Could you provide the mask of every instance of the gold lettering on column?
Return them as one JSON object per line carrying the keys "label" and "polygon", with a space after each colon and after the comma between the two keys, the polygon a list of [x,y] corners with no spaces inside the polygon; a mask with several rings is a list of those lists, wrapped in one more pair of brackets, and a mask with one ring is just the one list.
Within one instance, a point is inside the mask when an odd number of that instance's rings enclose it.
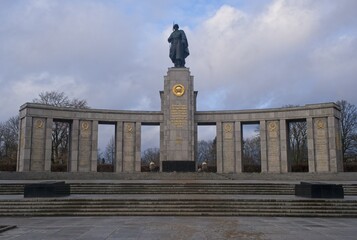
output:
{"label": "gold lettering on column", "polygon": [[187,118],[188,112],[187,107],[186,105],[174,104],[172,106],[171,104],[170,113],[171,117],[170,120],[172,124],[176,127],[182,127],[186,125],[187,125]]}

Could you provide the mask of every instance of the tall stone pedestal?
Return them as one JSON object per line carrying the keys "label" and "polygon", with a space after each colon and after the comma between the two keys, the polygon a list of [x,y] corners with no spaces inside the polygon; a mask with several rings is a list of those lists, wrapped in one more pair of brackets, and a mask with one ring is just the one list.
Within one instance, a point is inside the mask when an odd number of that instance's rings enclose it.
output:
{"label": "tall stone pedestal", "polygon": [[196,100],[197,92],[194,91],[194,85],[193,76],[191,76],[188,68],[170,68],[168,71],[167,76],[165,76],[164,91],[160,91],[162,105],[162,109],[164,120],[160,127],[161,138],[160,143],[161,159],[160,159],[162,171],[196,171],[195,156],[195,148],[194,148],[197,136],[197,128],[194,122],[194,115],[196,108]]}

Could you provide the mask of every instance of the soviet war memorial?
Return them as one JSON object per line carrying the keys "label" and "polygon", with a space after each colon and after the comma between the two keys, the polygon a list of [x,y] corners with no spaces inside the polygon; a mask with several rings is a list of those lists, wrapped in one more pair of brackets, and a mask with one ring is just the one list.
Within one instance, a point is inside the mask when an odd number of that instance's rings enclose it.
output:
{"label": "soviet war memorial", "polygon": [[300,107],[280,109],[271,109],[235,111],[196,111],[197,92],[194,88],[194,78],[185,66],[185,59],[188,55],[187,39],[184,32],[175,23],[174,31],[168,39],[171,44],[170,51],[170,57],[175,66],[169,69],[164,81],[164,90],[160,91],[161,103],[161,111],[124,111],[84,109],[66,109],[30,103],[23,104],[20,110],[20,121],[18,161],[17,167],[19,172],[42,172],[51,170],[52,138],[53,121],[68,122],[70,126],[70,145],[68,166],[70,172],[97,172],[97,157],[98,123],[105,122],[115,124],[115,153],[114,166],[115,172],[141,172],[141,166],[141,125],[160,125],[160,171],[167,172],[177,171],[196,172],[197,126],[212,124],[216,126],[217,132],[216,162],[218,173],[242,173],[242,124],[258,123],[260,131],[261,172],[276,173],[285,173],[291,171],[291,164],[289,160],[288,131],[288,122],[299,121],[306,122],[308,166],[308,172],[334,173],[342,171],[342,157],[340,123],[340,107],[334,103],[310,104]]}
{"label": "soviet war memorial", "polygon": [[[30,18],[28,23],[20,23],[10,18],[4,22],[21,33],[40,24],[41,40],[22,40],[30,59],[24,57],[16,62],[25,69],[46,69],[40,76],[31,75],[15,85],[20,95],[36,89],[46,90],[31,102],[27,95],[15,108],[20,114],[0,126],[0,239],[355,239],[357,210],[357,177],[355,165],[357,153],[357,111],[353,104],[337,98],[350,97],[352,87],[339,78],[356,76],[356,55],[342,58],[353,44],[350,25],[341,25],[344,18],[327,30],[315,22],[331,23],[337,14],[351,15],[350,10],[357,6],[352,3],[329,3],[334,11],[321,10],[319,3],[306,2],[301,5],[293,1],[273,0],[259,7],[238,1],[231,5],[205,2],[207,9],[195,3],[180,6],[164,3],[167,14],[148,3],[111,3],[92,0],[78,3],[29,1],[25,4],[6,4],[12,14],[23,13]],[[142,15],[155,22],[157,10],[166,22],[168,13],[182,21],[156,28],[152,22],[134,30],[126,24],[142,22],[137,16]],[[58,90],[65,89],[72,93],[90,92],[88,99],[95,107],[88,107],[86,100],[71,100]],[[110,126],[113,131],[107,146],[102,146],[101,126]],[[1,68],[0,76],[16,76],[21,68],[9,65],[17,73]],[[16,54],[7,50],[11,64],[21,54],[19,49]],[[209,9],[215,9],[214,15],[204,16],[194,14]],[[4,43],[15,41],[16,36],[4,34]],[[64,77],[50,77],[57,69],[61,69]],[[148,148],[154,141],[154,134],[158,140],[156,148]],[[107,29],[114,26],[122,30],[108,33]],[[182,12],[196,20],[183,20]],[[329,43],[335,34],[339,42]],[[97,16],[93,23],[86,15]],[[149,134],[144,131],[148,127],[155,129]],[[71,49],[62,53],[61,45]],[[121,63],[113,67],[113,58]],[[329,40],[321,44],[328,32]],[[342,63],[330,62],[336,57]],[[41,32],[51,27],[46,36]],[[84,82],[80,81],[84,75],[89,78]],[[72,48],[76,39],[81,43]],[[45,61],[40,59],[43,50]],[[13,134],[13,144],[8,144]],[[57,21],[64,25],[53,25]],[[132,107],[131,102],[140,103]],[[166,8],[166,4],[176,11]]]}
{"label": "soviet war memorial", "polygon": [[342,171],[342,157],[340,123],[341,114],[339,106],[334,103],[308,104],[302,107],[273,109],[221,111],[196,111],[197,92],[194,88],[194,78],[185,66],[185,59],[189,54],[187,38],[183,30],[179,30],[179,25],[175,24],[168,40],[171,44],[169,56],[175,66],[169,69],[164,80],[164,90],[160,91],[161,103],[161,111],[125,111],[85,109],[67,109],[31,103],[24,104],[20,110],[20,123],[18,159],[17,170],[21,172],[37,172],[50,171],[51,167],[52,141],[52,127],[54,121],[68,122],[70,126],[70,144],[68,168],[69,172],[97,172],[97,157],[98,123],[110,123],[115,125],[115,153],[114,166],[115,172],[141,172],[141,125],[160,125],[160,171],[165,172],[181,171],[186,172],[195,172],[197,168],[196,158],[197,150],[197,126],[213,124],[217,128],[216,164],[218,173],[242,173],[242,124],[258,124],[260,131],[261,172],[276,173],[285,173],[291,171],[291,162],[288,155],[289,150],[288,141],[289,122],[306,122],[306,132],[308,168],[308,172],[315,173],[334,173]]}

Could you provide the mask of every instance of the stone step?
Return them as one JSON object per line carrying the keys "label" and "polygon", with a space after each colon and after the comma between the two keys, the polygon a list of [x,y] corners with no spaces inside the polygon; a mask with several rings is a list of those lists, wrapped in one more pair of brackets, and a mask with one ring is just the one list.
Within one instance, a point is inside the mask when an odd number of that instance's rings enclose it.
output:
{"label": "stone step", "polygon": [[82,205],[86,206],[97,205],[99,204],[105,206],[106,204],[119,206],[123,205],[137,204],[146,205],[177,204],[189,204],[202,205],[213,204],[217,205],[221,204],[240,205],[258,205],[262,204],[269,205],[277,205],[290,206],[294,205],[305,206],[319,206],[323,205],[326,206],[347,205],[354,206],[357,201],[351,200],[319,200],[311,199],[287,200],[265,199],[220,199],[219,197],[207,199],[186,199],[185,197],[181,199],[158,199],[162,196],[152,196],[151,198],[135,199],[137,198],[125,199],[109,199],[105,198],[91,199],[86,199],[76,198],[72,199],[48,198],[40,198],[4,200],[0,200],[0,205],[6,206],[11,203],[12,205],[35,206],[41,206],[46,204],[51,206],[56,204],[59,205]]}
{"label": "stone step", "polygon": [[348,200],[285,200],[263,199],[208,199],[204,200],[200,199],[185,199],[181,200],[161,199],[152,199],[148,198],[143,200],[131,199],[36,199],[4,200],[0,201],[0,216],[109,216],[162,215],[177,216],[182,215],[229,216],[324,216],[357,217],[357,201]]}
{"label": "stone step", "polygon": [[40,207],[46,205],[52,206],[55,205],[79,205],[90,206],[99,204],[103,206],[107,205],[114,206],[128,205],[132,204],[149,205],[149,206],[154,205],[171,204],[175,205],[180,204],[188,204],[201,205],[205,206],[209,204],[222,205],[258,205],[266,205],[273,206],[271,205],[295,206],[293,205],[302,206],[342,206],[351,206],[355,207],[357,201],[349,200],[320,200],[310,199],[288,200],[262,199],[263,200],[255,199],[222,199],[218,198],[202,199],[157,199],[161,196],[153,196],[152,198],[136,199],[137,198],[127,199],[109,199],[105,198],[93,199],[76,199],[46,198],[45,199],[41,198],[21,199],[15,200],[0,200],[0,206],[5,206],[11,203],[12,205],[33,206],[37,205]]}
{"label": "stone step", "polygon": [[133,212],[130,211],[126,212],[121,212],[120,214],[112,213],[104,213],[96,214],[84,212],[82,213],[65,212],[54,214],[49,212],[45,212],[33,214],[14,213],[8,214],[0,214],[0,217],[35,217],[57,217],[67,216],[76,217],[84,217],[88,216],[93,217],[118,216],[193,216],[220,217],[240,216],[263,217],[321,217],[321,218],[325,217],[348,218],[353,218],[357,216],[356,214],[342,213],[299,213],[289,212],[275,213],[261,212],[257,213],[245,212],[218,212],[220,213],[210,212],[203,213],[199,212],[157,212]]}
{"label": "stone step", "polygon": [[[207,194],[205,193],[214,194],[246,194],[269,195],[294,195],[294,184],[267,184],[241,183],[229,184],[223,183],[211,184],[196,183],[186,184],[158,183],[149,184],[139,183],[98,183],[94,184],[90,183],[71,183],[71,193],[74,194],[151,194],[155,193],[166,194],[189,194],[194,193]],[[24,184],[0,184],[0,195],[23,194]],[[344,189],[345,195],[357,195],[357,184],[345,184]]]}
{"label": "stone step", "polygon": [[[181,203],[176,205],[166,204],[161,205],[155,204],[155,208],[152,206],[140,204],[124,204],[120,206],[116,205],[101,205],[83,206],[79,207],[78,205],[56,205],[52,206],[46,205],[33,207],[20,205],[9,205],[3,206],[0,212],[15,212],[48,211],[52,212],[71,211],[94,211],[92,212],[101,211],[121,211],[130,209],[133,211],[140,211],[141,209],[149,211],[154,211],[158,209],[172,209],[170,210],[179,209],[190,209],[193,211],[225,211],[242,210],[249,211],[247,210],[256,211],[283,211],[287,209],[291,210],[318,211],[345,211],[357,213],[356,207],[348,205],[346,206],[341,205],[329,206],[314,206],[294,205],[290,206],[278,205],[264,205],[260,206],[254,205],[233,205],[219,206],[210,204],[206,206],[201,206],[185,204]],[[16,211],[12,208],[16,206]]]}

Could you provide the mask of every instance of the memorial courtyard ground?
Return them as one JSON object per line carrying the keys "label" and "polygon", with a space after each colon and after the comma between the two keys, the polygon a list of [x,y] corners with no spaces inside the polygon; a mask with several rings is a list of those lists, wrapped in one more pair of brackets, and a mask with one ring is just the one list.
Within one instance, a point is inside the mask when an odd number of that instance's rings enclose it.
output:
{"label": "memorial courtyard ground", "polygon": [[180,239],[184,240],[191,239],[195,240],[218,239],[267,240],[265,239],[278,240],[341,240],[352,240],[356,239],[357,231],[357,218],[307,218],[265,217],[154,217],[150,216],[148,217],[6,217],[0,218],[0,221],[9,225],[17,225],[17,228],[1,233],[0,234],[0,239],[13,240],[37,240],[64,239],[103,240],[126,239],[136,240],[157,239]]}
{"label": "memorial courtyard ground", "polygon": [[[64,173],[52,174],[50,179],[47,174],[25,173],[4,173],[0,181],[1,191],[0,197],[1,209],[0,226],[15,226],[17,227],[0,233],[0,239],[99,239],[237,239],[328,239],[356,239],[357,229],[357,214],[356,173],[301,174],[226,174],[204,173],[159,173],[125,174],[115,175],[90,173],[76,174]],[[342,184],[345,189],[345,199],[308,199],[294,196],[292,186],[302,180]],[[53,199],[49,198],[23,198],[21,185],[28,183],[62,179],[71,185],[71,196]],[[228,187],[225,189],[214,188],[216,184]],[[93,180],[94,175],[102,179]],[[119,206],[122,202],[126,206]],[[157,202],[163,200],[163,204]],[[207,205],[202,204],[206,200]],[[255,207],[254,202],[258,203]]]}

